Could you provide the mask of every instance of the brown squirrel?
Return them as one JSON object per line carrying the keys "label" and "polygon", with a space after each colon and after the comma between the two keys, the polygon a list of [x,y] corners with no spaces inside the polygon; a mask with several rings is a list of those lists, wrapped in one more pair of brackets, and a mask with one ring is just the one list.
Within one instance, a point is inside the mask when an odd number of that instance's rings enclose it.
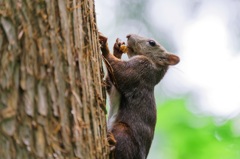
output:
{"label": "brown squirrel", "polygon": [[108,120],[108,140],[112,148],[112,153],[115,159],[146,159],[153,139],[156,120],[156,107],[154,95],[154,88],[156,84],[158,84],[165,74],[169,65],[175,65],[180,61],[179,57],[168,52],[158,43],[152,39],[146,38],[133,34],[127,35],[127,53],[129,60],[125,61],[121,60],[122,53],[121,47],[124,43],[117,39],[113,49],[114,51],[114,56],[110,53],[107,42],[107,37],[100,34],[99,39],[100,41],[102,54],[105,60],[108,65],[107,90],[110,100],[110,110]]}

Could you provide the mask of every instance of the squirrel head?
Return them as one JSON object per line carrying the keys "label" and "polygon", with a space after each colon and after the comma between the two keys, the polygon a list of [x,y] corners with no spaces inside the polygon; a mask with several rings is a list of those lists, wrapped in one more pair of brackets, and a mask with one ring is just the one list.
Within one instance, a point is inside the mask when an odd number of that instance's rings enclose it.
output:
{"label": "squirrel head", "polygon": [[179,57],[173,54],[168,52],[163,46],[154,40],[152,39],[142,37],[135,34],[130,34],[126,36],[128,40],[127,43],[128,51],[127,53],[129,58],[130,58],[137,55],[142,55],[147,57],[158,67],[162,67],[172,65],[176,65],[180,61]]}

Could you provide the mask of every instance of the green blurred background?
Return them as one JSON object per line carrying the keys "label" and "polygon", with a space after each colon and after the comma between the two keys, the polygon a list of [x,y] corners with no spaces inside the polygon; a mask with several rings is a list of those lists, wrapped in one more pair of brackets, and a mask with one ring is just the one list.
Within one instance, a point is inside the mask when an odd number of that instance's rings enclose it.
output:
{"label": "green blurred background", "polygon": [[110,46],[112,46],[118,36],[124,41],[127,34],[133,33],[148,37],[152,37],[158,41],[168,50],[177,54],[181,60],[180,64],[170,68],[163,80],[156,87],[155,94],[157,105],[157,122],[154,139],[148,159],[240,159],[240,88],[240,1],[234,0],[130,0],[126,1],[122,0],[95,0],[98,28],[104,35],[108,36]]}
{"label": "green blurred background", "polygon": [[149,159],[214,159],[240,159],[240,138],[239,134],[234,134],[233,128],[239,127],[237,121],[233,120],[228,120],[224,121],[220,124],[216,122],[214,117],[195,114],[189,111],[186,107],[186,99],[169,99],[165,102],[161,104],[158,104],[158,115],[157,124],[155,132],[155,136],[154,140],[149,157]]}

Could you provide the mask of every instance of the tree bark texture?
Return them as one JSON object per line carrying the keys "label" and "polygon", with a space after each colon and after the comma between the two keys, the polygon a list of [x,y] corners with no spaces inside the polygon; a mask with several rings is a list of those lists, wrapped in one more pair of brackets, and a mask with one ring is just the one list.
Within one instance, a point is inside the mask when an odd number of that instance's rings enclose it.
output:
{"label": "tree bark texture", "polygon": [[106,138],[105,95],[102,85],[102,68],[101,55],[99,51],[98,34],[96,24],[94,4],[93,0],[0,0],[0,159],[33,159],[37,158],[46,159],[64,158],[93,159],[103,159],[107,158],[108,150]]}

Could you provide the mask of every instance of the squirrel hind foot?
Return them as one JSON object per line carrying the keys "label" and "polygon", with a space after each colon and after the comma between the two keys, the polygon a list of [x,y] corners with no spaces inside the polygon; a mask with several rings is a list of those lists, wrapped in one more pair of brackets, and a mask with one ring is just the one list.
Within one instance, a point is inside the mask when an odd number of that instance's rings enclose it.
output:
{"label": "squirrel hind foot", "polygon": [[110,131],[107,135],[107,139],[110,147],[110,151],[113,151],[115,148],[115,146],[117,142],[114,136]]}

